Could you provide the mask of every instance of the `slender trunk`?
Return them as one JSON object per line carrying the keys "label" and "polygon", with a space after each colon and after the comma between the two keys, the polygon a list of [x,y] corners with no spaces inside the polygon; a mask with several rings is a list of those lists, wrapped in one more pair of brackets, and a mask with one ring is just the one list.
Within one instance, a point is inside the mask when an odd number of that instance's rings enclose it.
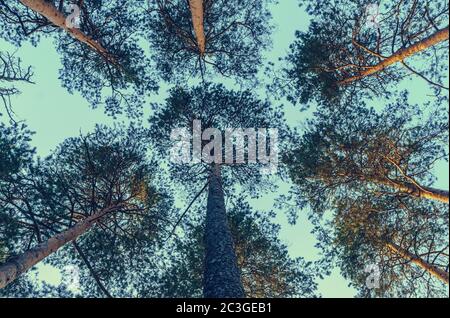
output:
{"label": "slender trunk", "polygon": [[62,13],[51,3],[44,0],[19,0],[22,4],[35,12],[40,14],[56,26],[64,30],[71,35],[76,39],[81,42],[87,45],[91,48],[96,51],[111,63],[117,65],[116,61],[112,57],[109,53],[102,45],[85,34],[77,28],[69,28],[66,24],[66,16]]}
{"label": "slender trunk", "polygon": [[219,165],[215,165],[210,175],[208,199],[205,232],[205,241],[206,253],[204,267],[204,298],[241,298],[245,297],[244,291],[241,280],[240,271],[237,264],[237,259],[231,234],[228,223],[226,214],[220,167]]}
{"label": "slender trunk", "polygon": [[109,298],[113,298],[112,296],[103,284],[95,271],[82,250],[78,245],[75,240],[72,243],[74,247],[89,270],[92,276],[96,282],[100,290]]}
{"label": "slender trunk", "polygon": [[204,55],[206,47],[206,42],[204,28],[204,15],[203,0],[189,0],[189,4],[192,17],[192,21],[194,30],[196,36],[197,44],[199,49],[200,55]]}
{"label": "slender trunk", "polygon": [[403,193],[406,193],[410,195],[425,199],[433,200],[449,204],[449,192],[444,190],[436,189],[434,188],[421,186],[419,187],[415,185],[406,183],[401,184],[397,183],[387,180],[376,179],[371,181],[389,186]]}
{"label": "slender trunk", "polygon": [[449,39],[449,26],[420,41],[414,44],[409,47],[401,49],[395,53],[378,64],[363,71],[359,75],[350,77],[343,80],[338,83],[340,85],[346,85],[361,79],[379,72],[394,64],[402,61],[409,57],[414,55],[431,47],[441,42],[443,42]]}
{"label": "slender trunk", "polygon": [[388,242],[387,247],[393,252],[399,255],[405,259],[410,261],[414,264],[418,265],[421,268],[442,281],[447,284],[449,284],[449,273],[427,262],[418,256],[411,253],[392,242]]}
{"label": "slender trunk", "polygon": [[115,208],[107,208],[92,215],[81,221],[72,227],[54,236],[33,248],[25,252],[13,259],[0,266],[0,289],[3,288],[13,281],[20,275],[62,247],[67,243],[76,239],[85,233],[102,217],[113,210]]}

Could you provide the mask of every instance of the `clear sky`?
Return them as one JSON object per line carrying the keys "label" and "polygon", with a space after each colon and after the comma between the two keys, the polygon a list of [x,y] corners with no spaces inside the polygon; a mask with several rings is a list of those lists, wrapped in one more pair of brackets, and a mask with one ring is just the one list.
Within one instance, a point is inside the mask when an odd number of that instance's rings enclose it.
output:
{"label": "clear sky", "polygon": [[[45,156],[61,142],[68,137],[84,134],[92,130],[96,123],[110,124],[114,122],[112,118],[105,115],[102,108],[92,109],[85,100],[78,94],[71,95],[62,87],[58,77],[58,71],[60,67],[60,60],[51,40],[44,40],[35,47],[27,44],[17,50],[17,55],[23,59],[24,65],[32,65],[34,70],[34,80],[36,84],[28,84],[17,86],[23,91],[20,95],[12,99],[13,107],[17,120],[24,120],[30,129],[36,132],[32,142],[40,156]],[[266,56],[275,63],[279,57],[285,56],[294,38],[294,31],[307,29],[309,21],[307,16],[298,5],[298,0],[283,0],[272,8],[276,29],[273,35],[273,48]],[[314,260],[318,258],[318,252],[314,246],[315,238],[310,233],[312,227],[306,217],[306,213],[300,213],[300,218],[295,226],[288,225],[285,214],[281,210],[276,221],[282,225],[281,238],[288,246],[292,257],[302,256],[309,260]],[[351,297],[355,296],[355,291],[349,287],[336,268],[332,275],[319,282],[319,291],[323,297]],[[266,210],[272,208],[274,198],[280,194],[289,191],[289,184],[282,183],[278,192],[253,202],[255,209]],[[294,126],[301,125],[310,114],[302,113],[286,102],[285,107],[288,123]],[[415,80],[406,84],[411,88],[412,100],[420,101],[427,92],[424,83],[419,80]],[[436,186],[448,190],[448,163],[439,163],[435,173],[440,177]],[[49,282],[58,283],[61,275],[54,269],[49,266],[44,266],[40,277]],[[162,101],[166,95],[163,89],[160,94],[152,97],[152,101]],[[16,50],[0,40],[1,50]]]}

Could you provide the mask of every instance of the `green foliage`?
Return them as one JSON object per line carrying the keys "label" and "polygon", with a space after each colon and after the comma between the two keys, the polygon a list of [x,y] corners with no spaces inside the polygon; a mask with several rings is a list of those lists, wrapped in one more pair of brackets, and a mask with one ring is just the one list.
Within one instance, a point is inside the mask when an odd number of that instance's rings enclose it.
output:
{"label": "green foliage", "polygon": [[34,150],[29,144],[32,133],[27,128],[24,124],[10,125],[6,125],[0,122],[0,231],[0,241],[3,258],[9,255],[14,245],[26,235],[27,231],[18,224],[19,220],[14,217],[15,213],[13,212],[14,208],[10,201],[4,198],[11,197],[11,193],[16,193],[22,183],[33,162]]}
{"label": "green foliage", "polygon": [[[86,137],[70,138],[63,142],[52,155],[36,163],[24,177],[23,182],[11,181],[10,188],[2,187],[0,198],[7,218],[1,220],[6,229],[16,228],[14,239],[5,230],[5,241],[11,245],[11,256],[72,226],[77,222],[103,209],[114,207],[114,210],[101,218],[93,229],[84,234],[78,243],[90,260],[102,268],[99,274],[102,279],[113,279],[114,275],[128,274],[133,266],[120,267],[120,258],[127,260],[132,255],[143,255],[142,250],[156,244],[159,237],[159,231],[170,224],[171,200],[163,186],[157,186],[156,166],[147,153],[147,140],[142,130],[132,126],[126,129],[123,127],[109,128],[97,126],[94,132]],[[70,248],[65,247],[56,258],[51,259],[51,264],[61,268],[76,261],[77,257]]]}
{"label": "green foliage", "polygon": [[306,9],[313,19],[307,31],[296,33],[296,41],[290,46],[290,52],[284,60],[287,64],[280,77],[273,86],[273,91],[282,96],[286,96],[290,101],[308,107],[311,101],[333,107],[340,103],[345,104],[359,96],[361,98],[385,96],[395,92],[397,83],[410,75],[415,75],[430,85],[437,97],[447,99],[445,94],[448,89],[448,63],[448,41],[440,43],[405,60],[392,65],[373,75],[359,78],[348,84],[341,84],[344,80],[359,76],[364,71],[378,64],[388,57],[426,38],[448,26],[448,3],[444,1],[418,1],[414,0],[381,2],[362,0],[336,0],[317,3],[317,1],[301,0],[301,4],[306,5]]}
{"label": "green foliage", "polygon": [[[381,113],[363,106],[349,106],[344,109],[318,112],[295,147],[283,157],[295,186],[290,195],[298,207],[308,207],[310,211],[309,217],[315,228],[324,259],[322,263],[325,274],[331,264],[339,265],[343,274],[359,292],[360,297],[445,297],[447,288],[428,273],[400,255],[389,250],[387,243],[394,243],[431,264],[445,270],[448,264],[448,209],[445,204],[426,201],[407,192],[399,190],[392,185],[410,184],[428,186],[434,182],[433,163],[448,157],[448,112],[440,107],[428,111],[427,118],[419,107],[408,104],[408,94],[403,94],[397,101],[389,104]],[[375,289],[367,288],[366,281],[369,273],[363,270],[371,263],[380,267],[381,286]],[[293,208],[290,212],[293,222],[297,216],[297,209]]]}
{"label": "green foliage", "polygon": [[[81,7],[80,24],[79,30],[106,49],[107,54],[96,51],[77,40],[67,33],[54,26],[46,19],[23,5],[18,1],[5,0],[0,2],[0,22],[1,28],[0,37],[18,46],[25,41],[30,41],[36,46],[41,37],[52,37],[61,56],[62,67],[60,71],[60,77],[62,84],[70,93],[79,92],[89,101],[94,108],[103,105],[107,113],[114,116],[125,112],[132,117],[140,117],[142,104],[149,93],[157,90],[158,86],[153,76],[151,64],[144,51],[139,44],[140,39],[139,34],[142,30],[143,11],[137,1],[104,1],[92,0],[84,1]],[[64,13],[66,8],[60,6],[63,2],[55,0],[51,1],[59,11]]]}
{"label": "green foliage", "polygon": [[[393,242],[410,253],[419,257],[428,263],[445,271],[448,261],[448,212],[442,205],[410,199],[401,199],[393,200],[388,197],[377,197],[370,194],[360,194],[356,199],[342,199],[337,206],[333,224],[329,229],[334,237],[334,246],[338,255],[337,264],[341,269],[343,274],[359,292],[361,297],[448,297],[448,288],[429,273],[398,254],[389,249],[387,244]],[[373,289],[366,285],[368,274],[364,269],[371,264],[378,265],[380,272],[380,287]]]}
{"label": "green foliage", "polygon": [[[290,257],[286,247],[278,238],[279,226],[273,224],[268,215],[256,212],[241,197],[228,212],[229,222],[233,238],[246,296],[251,298],[314,297],[316,292],[315,273],[312,263],[306,261],[302,258],[295,259]],[[186,235],[176,239],[174,248],[170,258],[170,263],[162,278],[159,297],[202,297],[203,287],[202,281],[203,271],[204,245],[203,241],[204,227],[203,223],[191,222],[185,226]]]}
{"label": "green foliage", "polygon": [[[202,129],[215,128],[221,131],[224,137],[226,128],[251,128],[256,129],[276,127],[279,131],[280,151],[283,146],[282,142],[288,132],[282,113],[279,108],[272,105],[267,101],[261,100],[249,90],[240,91],[228,90],[222,85],[207,84],[206,86],[200,86],[190,89],[178,87],[172,89],[164,105],[156,104],[152,105],[156,113],[149,120],[150,125],[149,134],[161,160],[168,161],[170,157],[170,151],[175,143],[170,137],[173,129],[178,128],[184,128],[191,134],[194,120],[200,120],[202,124]],[[243,165],[232,164],[223,166],[223,171],[225,188],[232,184],[240,184],[248,187],[253,193],[265,181],[260,171],[262,164],[258,163],[254,164],[250,163]],[[192,185],[197,185],[197,189],[202,187],[209,173],[209,164],[203,163],[190,165],[170,164],[172,176],[192,190]]]}
{"label": "green foliage", "polygon": [[[297,31],[280,75],[269,88],[270,94],[306,108],[316,104],[316,113],[297,136],[286,124],[283,108],[259,97],[256,92],[265,51],[271,47],[271,7],[277,0],[203,0],[206,54],[199,51],[188,1],[81,0],[80,31],[106,51],[91,48],[16,0],[0,0],[0,38],[20,48],[27,41],[36,47],[44,37],[52,40],[61,59],[60,80],[69,93],[80,93],[95,108],[101,106],[113,117],[126,113],[131,125],[98,126],[88,135],[65,139],[47,158],[36,158],[27,125],[16,124],[10,98],[19,93],[15,83],[32,83],[32,70],[12,54],[0,51],[0,97],[11,124],[0,123],[0,264],[105,209],[112,209],[87,232],[43,261],[62,271],[70,264],[79,271],[80,286],[75,291],[62,284],[56,288],[38,280],[35,267],[1,291],[1,297],[203,297],[204,241],[205,223],[200,193],[187,216],[174,222],[174,199],[193,195],[208,182],[212,166],[206,163],[180,164],[170,163],[171,133],[178,127],[192,133],[194,119],[202,122],[202,129],[216,128],[224,135],[228,128],[278,128],[278,148],[283,154],[282,168],[269,179],[261,171],[262,163],[224,164],[221,169],[229,223],[247,297],[316,297],[317,280],[338,267],[360,297],[448,297],[448,288],[427,271],[389,247],[391,243],[435,268],[448,272],[449,226],[448,204],[423,200],[415,191],[433,186],[436,180],[434,164],[448,159],[448,109],[442,105],[448,101],[448,40],[368,76],[361,76],[364,71],[448,26],[448,1],[438,1],[298,0],[312,19],[307,31]],[[322,258],[314,263],[290,256],[286,245],[279,238],[280,227],[272,223],[275,213],[261,214],[244,201],[244,194],[257,199],[288,175],[293,183],[292,192],[280,198],[277,207],[287,209],[291,223],[296,222],[300,208],[307,210]],[[400,89],[411,74],[430,86],[433,101],[411,106],[408,94]],[[151,102],[151,114],[146,129],[140,126],[145,103],[158,88],[157,78],[172,85],[164,103]],[[367,264],[380,267],[380,286],[374,289],[367,286]],[[380,97],[391,100],[381,111],[367,107],[367,101]],[[69,1],[45,0],[63,14]],[[214,83],[226,78],[241,88],[235,91]],[[370,5],[379,5],[379,21],[371,21]]]}
{"label": "green foliage", "polygon": [[32,134],[24,124],[17,124],[8,126],[3,123],[0,123],[0,182],[5,182],[9,179],[19,174],[24,168],[31,163],[34,153],[34,149],[29,144]]}
{"label": "green foliage", "polygon": [[150,1],[145,24],[146,36],[151,46],[153,60],[162,78],[167,81],[181,81],[192,76],[215,75],[223,77],[235,77],[239,81],[254,79],[261,63],[263,50],[268,48],[270,41],[269,35],[271,30],[268,6],[274,0],[254,0],[242,1],[210,0],[204,1],[204,25],[206,41],[206,51],[204,56],[200,55],[192,25],[192,20],[188,2],[184,0],[168,1]]}
{"label": "green foliage", "polygon": [[7,286],[4,289],[0,290],[0,297],[5,298],[69,298],[74,297],[74,294],[63,285],[58,286],[54,286],[47,283],[43,281],[37,281],[37,274],[35,270],[32,270],[25,275],[18,278],[14,283]]}
{"label": "green foliage", "polygon": [[431,186],[434,180],[432,168],[435,162],[448,157],[448,150],[446,145],[448,138],[448,113],[441,107],[428,104],[428,114],[424,114],[420,106],[408,104],[408,96],[405,92],[398,100],[389,104],[381,113],[362,105],[354,106],[350,105],[342,109],[318,112],[294,148],[284,154],[283,159],[290,171],[291,178],[297,186],[302,198],[303,204],[309,201],[313,210],[322,213],[334,204],[330,198],[351,196],[352,194],[367,191],[377,191],[386,195],[409,195],[396,190],[389,184],[419,184],[423,186]]}

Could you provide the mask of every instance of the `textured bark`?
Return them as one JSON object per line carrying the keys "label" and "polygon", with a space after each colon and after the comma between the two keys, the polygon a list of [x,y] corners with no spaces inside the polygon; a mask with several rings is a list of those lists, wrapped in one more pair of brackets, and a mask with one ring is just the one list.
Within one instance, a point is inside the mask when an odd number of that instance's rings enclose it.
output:
{"label": "textured bark", "polygon": [[[419,186],[412,183],[402,183],[389,180],[388,178],[359,176],[359,179],[364,182],[369,182],[381,185],[384,185],[403,193],[420,198],[424,199],[433,200],[449,204],[449,191],[419,185]],[[325,181],[329,179],[329,177],[320,175],[319,180]],[[337,176],[344,178],[349,176],[346,174],[342,173]]]}
{"label": "textured bark", "polygon": [[245,297],[244,290],[242,285],[240,271],[237,264],[237,259],[231,234],[228,223],[226,214],[220,167],[219,164],[213,168],[210,177],[205,233],[205,241],[206,253],[204,267],[204,298],[241,298]]}
{"label": "textured bark", "polygon": [[52,237],[46,241],[29,250],[0,266],[0,289],[3,288],[13,281],[20,275],[62,247],[67,243],[76,239],[85,233],[102,217],[113,210],[113,208],[109,208],[100,211],[92,215],[81,221],[72,227]]}
{"label": "textured bark", "polygon": [[341,85],[346,85],[361,79],[379,72],[394,64],[402,61],[441,42],[443,42],[449,39],[449,27],[444,28],[444,29],[437,32],[425,39],[414,44],[409,47],[400,50],[395,53],[378,64],[363,71],[359,75],[350,77],[343,80],[338,83]]}
{"label": "textured bark", "polygon": [[109,53],[102,45],[85,34],[77,28],[69,28],[66,24],[66,19],[65,15],[58,10],[52,3],[47,2],[44,0],[19,0],[22,4],[35,12],[40,14],[56,26],[64,30],[76,39],[81,42],[87,45],[91,48],[96,51],[111,63],[117,65],[116,61],[112,57]]}
{"label": "textured bark", "polygon": [[406,260],[410,261],[414,264],[418,265],[418,266],[432,275],[436,277],[448,285],[449,283],[449,273],[425,261],[421,258],[411,253],[397,245],[393,243],[387,243],[387,247],[393,252],[399,255]]}
{"label": "textured bark", "polygon": [[205,52],[206,46],[206,41],[204,29],[204,15],[203,0],[189,0],[189,4],[192,17],[193,28],[196,36],[197,43],[199,50],[200,54],[203,56]]}
{"label": "textured bark", "polygon": [[413,184],[401,184],[397,183],[387,180],[371,180],[376,183],[380,183],[391,187],[403,193],[406,193],[410,195],[425,199],[433,200],[449,204],[449,192],[444,190],[436,189],[434,188],[421,186],[419,187]]}
{"label": "textured bark", "polygon": [[415,186],[411,185],[398,185],[396,184],[392,186],[402,192],[405,192],[418,197],[421,198],[433,200],[442,202],[448,204],[449,204],[449,192],[444,190],[436,189],[428,187],[423,187],[419,188]]}

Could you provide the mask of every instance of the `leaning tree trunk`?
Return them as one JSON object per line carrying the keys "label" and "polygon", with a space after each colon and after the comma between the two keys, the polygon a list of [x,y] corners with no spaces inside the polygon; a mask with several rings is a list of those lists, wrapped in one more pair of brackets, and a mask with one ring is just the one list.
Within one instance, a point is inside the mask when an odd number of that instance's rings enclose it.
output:
{"label": "leaning tree trunk", "polygon": [[393,187],[401,191],[412,195],[421,198],[438,201],[449,204],[449,192],[444,190],[437,189],[429,187],[423,187],[419,188],[413,185],[402,185],[394,184]]}
{"label": "leaning tree trunk", "polygon": [[449,39],[449,26],[420,41],[414,44],[409,47],[401,49],[395,53],[378,64],[364,70],[358,75],[350,77],[340,81],[338,84],[342,85],[346,85],[382,71],[390,66],[394,64],[402,61],[441,42],[443,42]]}
{"label": "leaning tree trunk", "polygon": [[375,183],[383,184],[399,191],[406,194],[420,198],[438,201],[444,203],[449,204],[449,192],[444,190],[437,189],[429,187],[421,186],[419,187],[413,184],[407,183],[397,183],[393,181],[380,179],[372,180]]}
{"label": "leaning tree trunk", "polygon": [[413,254],[406,250],[395,244],[390,242],[391,243],[387,243],[387,247],[393,252],[399,255],[406,260],[410,261],[429,273],[430,274],[436,277],[445,283],[449,285],[449,273],[427,262],[417,255]]}
{"label": "leaning tree trunk", "polygon": [[204,29],[204,13],[203,0],[189,0],[189,4],[191,13],[193,26],[195,34],[200,55],[204,55],[206,48],[206,41]]}
{"label": "leaning tree trunk", "polygon": [[212,170],[210,175],[205,232],[205,241],[206,253],[204,267],[204,298],[241,298],[245,297],[244,291],[241,280],[240,271],[237,264],[237,259],[232,238],[227,219],[222,184],[220,165],[215,165]]}
{"label": "leaning tree trunk", "polygon": [[41,261],[48,256],[52,254],[67,243],[76,239],[88,231],[97,221],[108,213],[114,210],[115,207],[102,210],[92,215],[81,221],[72,227],[52,237],[46,241],[29,250],[0,266],[0,289],[4,287],[16,279],[20,275]]}
{"label": "leaning tree trunk", "polygon": [[117,65],[116,61],[102,45],[85,34],[77,28],[71,28],[66,25],[66,19],[65,15],[58,10],[53,4],[44,0],[19,0],[22,4],[35,12],[40,14],[56,26],[64,30],[71,35],[76,39],[81,42],[87,45],[91,48],[96,51],[112,64]]}

